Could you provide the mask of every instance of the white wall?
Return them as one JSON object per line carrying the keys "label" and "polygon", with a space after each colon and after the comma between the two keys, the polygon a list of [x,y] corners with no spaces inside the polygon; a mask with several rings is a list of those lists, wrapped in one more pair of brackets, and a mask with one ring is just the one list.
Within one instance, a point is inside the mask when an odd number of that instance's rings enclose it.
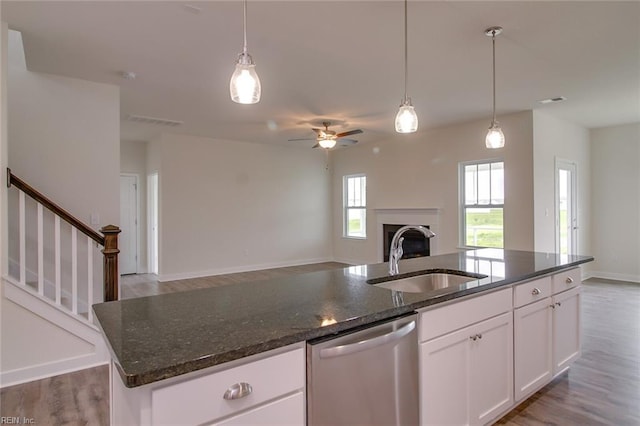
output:
{"label": "white wall", "polygon": [[593,191],[592,204],[592,244],[595,261],[592,268],[592,275],[599,277],[640,282],[640,123],[591,130],[592,182]]}
{"label": "white wall", "polygon": [[[8,165],[14,173],[83,221],[89,223],[92,212],[100,216],[100,224],[93,227],[119,222],[119,121],[119,87],[27,71],[19,61],[13,61],[10,55],[8,62],[7,92],[8,114]],[[95,347],[74,343],[74,337],[62,338],[46,325],[43,319],[18,307],[2,297],[2,322],[1,369],[4,374],[32,367],[34,363],[61,365],[62,359],[82,358]],[[10,228],[16,228],[17,222],[10,222]],[[96,285],[102,287],[101,280]],[[6,41],[2,40],[4,50]]]}
{"label": "white wall", "polygon": [[100,216],[100,225],[94,225],[96,229],[104,225],[119,223],[119,172],[120,168],[119,147],[119,87],[52,75],[35,73],[10,65],[8,78],[9,164],[12,172],[42,192],[81,220],[89,223],[92,212]]}
{"label": "white wall", "polygon": [[[591,222],[591,169],[589,131],[582,127],[554,117],[544,112],[534,111],[534,132],[533,136],[534,152],[534,196],[535,250],[543,252],[555,252],[555,158],[572,161],[576,164],[578,177],[577,181],[578,221],[578,254],[592,255],[590,236]],[[585,268],[590,268],[588,263]]]}
{"label": "white wall", "polygon": [[151,158],[148,164],[156,163],[154,169],[159,170],[159,242],[160,280],[164,280],[331,260],[330,205],[330,178],[325,166],[324,152],[316,150],[217,140],[206,138],[164,134],[160,141],[150,141],[150,157],[159,157],[159,166],[157,159]]}
{"label": "white wall", "polygon": [[[490,119],[476,121],[427,131],[412,135],[396,135],[390,140],[375,144],[366,144],[332,152],[333,182],[333,218],[334,256],[336,260],[352,263],[373,263],[381,261],[378,257],[378,234],[375,209],[439,208],[438,233],[432,243],[437,246],[437,254],[456,251],[459,245],[458,184],[458,163],[466,161],[501,158],[505,161],[505,248],[528,250],[533,250],[533,181],[532,158],[532,113],[528,111],[499,117],[507,140],[505,148],[494,150],[486,149],[484,140]],[[346,239],[342,237],[342,176],[356,173],[365,173],[367,177],[367,240]]]}
{"label": "white wall", "polygon": [[143,141],[122,141],[120,147],[120,173],[134,174],[138,176],[138,198],[139,202],[138,209],[138,226],[139,230],[138,247],[138,273],[145,273],[147,269],[147,191],[146,193],[147,179],[146,165],[147,159],[147,142]]}

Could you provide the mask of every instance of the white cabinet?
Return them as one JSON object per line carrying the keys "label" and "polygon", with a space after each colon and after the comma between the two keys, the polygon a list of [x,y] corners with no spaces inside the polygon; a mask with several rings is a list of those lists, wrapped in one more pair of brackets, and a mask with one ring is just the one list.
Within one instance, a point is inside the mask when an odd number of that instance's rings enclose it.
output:
{"label": "white cabinet", "polygon": [[553,361],[554,375],[560,374],[568,368],[581,355],[580,324],[580,287],[574,287],[572,289],[556,295],[553,298]]}
{"label": "white cabinet", "polygon": [[552,331],[553,315],[550,307],[551,299],[547,298],[521,308],[515,309],[514,314],[514,346],[515,368],[514,372],[515,394],[516,401],[520,401],[543,386],[551,380],[553,374],[552,367]]}
{"label": "white cabinet", "polygon": [[[112,372],[112,424],[117,426],[132,425],[156,426],[161,425],[233,425],[252,424],[305,425],[305,409],[306,360],[304,344],[301,343],[277,350],[170,379],[131,389],[124,387],[117,373]],[[227,390],[242,390],[238,398],[225,397]]]}
{"label": "white cabinet", "polygon": [[515,359],[514,380],[516,401],[522,400],[548,383],[552,378],[566,370],[580,355],[580,270],[576,268],[552,276],[518,285],[514,288],[514,355]]}
{"label": "white cabinet", "polygon": [[420,324],[423,341],[420,345],[420,417],[422,425],[447,424],[465,425],[486,424],[510,408],[513,404],[513,325],[511,309],[511,289],[505,289],[497,292],[421,313]]}

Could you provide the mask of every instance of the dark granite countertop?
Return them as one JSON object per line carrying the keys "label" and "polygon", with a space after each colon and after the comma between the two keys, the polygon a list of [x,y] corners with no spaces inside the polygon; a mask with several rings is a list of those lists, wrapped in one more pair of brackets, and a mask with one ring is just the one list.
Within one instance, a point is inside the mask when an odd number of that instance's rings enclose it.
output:
{"label": "dark granite countertop", "polygon": [[135,387],[291,344],[332,334],[377,321],[395,317],[423,307],[558,271],[594,260],[588,256],[564,256],[553,254],[494,249],[482,249],[400,261],[400,273],[404,275],[431,269],[445,269],[484,274],[487,278],[467,282],[454,289],[445,289],[427,293],[403,293],[402,303],[392,297],[392,291],[365,283],[368,279],[384,277],[388,274],[386,263],[350,267],[309,273],[268,280],[103,303],[92,306],[109,346],[116,366],[126,386]]}

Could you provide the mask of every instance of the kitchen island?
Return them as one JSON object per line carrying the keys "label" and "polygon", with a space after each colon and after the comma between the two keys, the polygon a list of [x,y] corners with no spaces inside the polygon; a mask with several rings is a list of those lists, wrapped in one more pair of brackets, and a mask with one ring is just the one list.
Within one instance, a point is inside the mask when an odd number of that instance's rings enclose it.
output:
{"label": "kitchen island", "polygon": [[[509,289],[509,309],[511,309],[511,289],[514,285],[550,276],[594,259],[588,256],[565,256],[554,254],[507,250],[483,249],[400,261],[400,277],[419,274],[426,270],[459,271],[487,276],[455,286],[426,293],[402,293],[402,297],[393,297],[392,291],[366,283],[388,276],[387,264],[362,265],[262,281],[105,303],[93,307],[112,354],[114,392],[127,393],[127,387],[132,391],[183,381],[209,370],[215,371],[269,354],[292,348],[304,351],[304,342],[417,311],[426,311]],[[135,406],[151,405],[150,401],[136,401]],[[160,423],[151,415],[147,415],[150,424]],[[133,400],[123,396],[121,400]]]}

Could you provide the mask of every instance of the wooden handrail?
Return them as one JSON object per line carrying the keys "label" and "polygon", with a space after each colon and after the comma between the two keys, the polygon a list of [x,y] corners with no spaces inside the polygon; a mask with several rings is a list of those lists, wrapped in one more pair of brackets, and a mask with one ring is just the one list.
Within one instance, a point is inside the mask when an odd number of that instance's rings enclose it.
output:
{"label": "wooden handrail", "polygon": [[103,226],[100,230],[102,235],[91,228],[79,220],[38,191],[28,184],[13,174],[9,168],[7,168],[7,188],[13,185],[77,229],[103,247],[103,270],[104,292],[104,301],[113,301],[118,300],[118,287],[119,283],[118,264],[118,255],[120,251],[118,248],[118,235],[121,231],[119,227],[112,225]]}
{"label": "wooden handrail", "polygon": [[104,237],[94,230],[76,218],[28,184],[13,174],[9,168],[7,168],[7,186],[9,187],[13,185],[47,208],[70,224],[92,239],[100,245],[104,246],[105,244]]}

